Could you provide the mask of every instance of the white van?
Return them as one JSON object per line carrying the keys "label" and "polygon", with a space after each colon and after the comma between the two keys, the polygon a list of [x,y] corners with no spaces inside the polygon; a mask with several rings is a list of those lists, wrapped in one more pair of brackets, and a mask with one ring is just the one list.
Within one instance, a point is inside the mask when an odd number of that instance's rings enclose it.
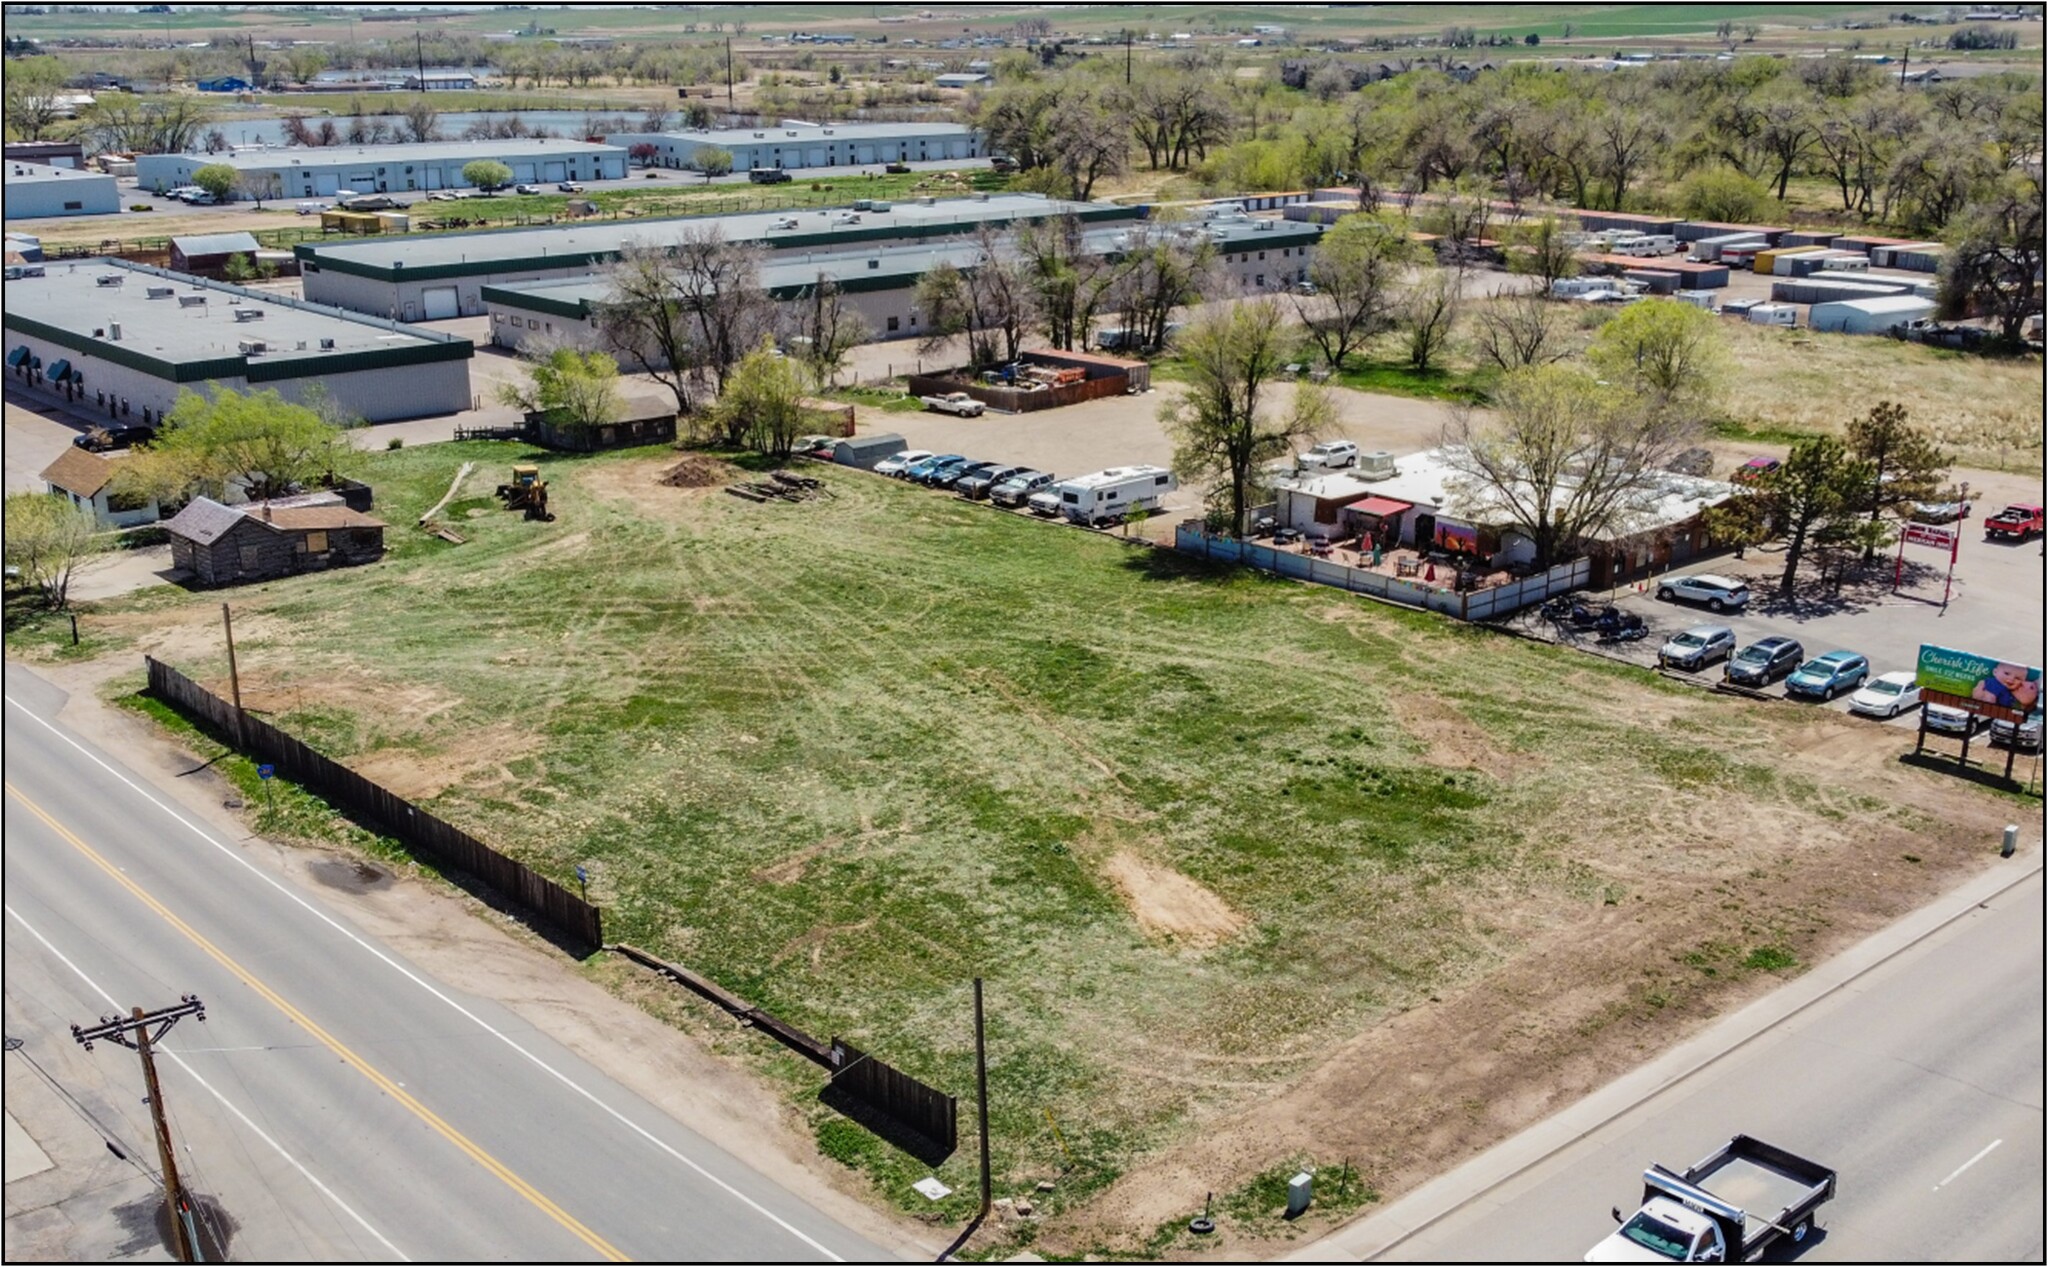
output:
{"label": "white van", "polygon": [[1115,522],[1133,510],[1156,510],[1161,497],[1177,489],[1177,481],[1170,471],[1156,466],[1142,465],[1124,468],[1112,468],[1068,481],[1059,487],[1061,511],[1071,522],[1092,526]]}

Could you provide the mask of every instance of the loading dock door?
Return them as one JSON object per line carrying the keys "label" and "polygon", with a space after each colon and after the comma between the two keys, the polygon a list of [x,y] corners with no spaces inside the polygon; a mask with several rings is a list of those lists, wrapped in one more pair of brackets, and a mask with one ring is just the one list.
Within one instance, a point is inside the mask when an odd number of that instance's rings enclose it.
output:
{"label": "loading dock door", "polygon": [[549,182],[562,182],[568,179],[567,161],[550,161],[545,164],[544,173],[544,179]]}
{"label": "loading dock door", "polygon": [[873,164],[876,160],[876,147],[870,143],[857,146],[856,153],[857,163],[862,165]]}
{"label": "loading dock door", "polygon": [[512,165],[516,182],[529,183],[536,179],[536,164],[528,160],[528,162],[516,162]]}
{"label": "loading dock door", "polygon": [[316,184],[317,192],[322,195],[333,195],[341,188],[340,179],[336,173],[330,172],[319,172],[316,177]]}
{"label": "loading dock door", "polygon": [[811,167],[824,167],[828,165],[826,150],[820,147],[808,149],[806,159],[807,165]]}
{"label": "loading dock door", "polygon": [[434,320],[453,318],[459,315],[458,293],[455,287],[426,288],[421,295],[425,320]]}

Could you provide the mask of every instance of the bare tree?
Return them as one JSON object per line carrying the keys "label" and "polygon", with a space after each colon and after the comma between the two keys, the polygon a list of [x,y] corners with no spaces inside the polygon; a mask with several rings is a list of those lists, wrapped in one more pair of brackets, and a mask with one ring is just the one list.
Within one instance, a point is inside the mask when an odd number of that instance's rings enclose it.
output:
{"label": "bare tree", "polygon": [[1426,372],[1432,368],[1453,334],[1461,309],[1458,275],[1451,270],[1433,267],[1425,270],[1420,278],[1410,286],[1401,306],[1401,323],[1407,334],[1409,364],[1414,370]]}
{"label": "bare tree", "polygon": [[1545,216],[1521,228],[1517,234],[1516,250],[1509,253],[1508,262],[1511,270],[1540,278],[1544,294],[1550,293],[1557,280],[1575,275],[1579,267],[1575,248],[1569,242],[1556,218]]}
{"label": "bare tree", "polygon": [[926,333],[920,347],[935,352],[953,335],[966,335],[971,368],[977,369],[1018,359],[1026,333],[1034,326],[1037,316],[1037,293],[1028,267],[997,231],[984,224],[976,233],[977,259],[964,269],[944,263],[926,273],[917,284],[915,303],[926,316]]}
{"label": "bare tree", "polygon": [[760,248],[726,241],[716,225],[688,228],[675,248],[629,242],[606,271],[607,297],[596,309],[596,325],[607,348],[622,358],[628,358],[671,390],[679,414],[692,411],[690,383],[722,378],[730,367],[774,328],[774,304],[759,283]]}
{"label": "bare tree", "polygon": [[831,274],[820,271],[815,280],[791,305],[793,333],[800,349],[800,355],[817,383],[834,385],[849,352],[869,339],[873,328],[862,315],[847,305],[843,288]]}
{"label": "bare tree", "polygon": [[409,104],[403,116],[405,133],[403,139],[417,143],[431,142],[439,139],[438,123],[438,113],[423,97]]}
{"label": "bare tree", "polygon": [[1131,265],[1127,255],[1091,249],[1084,237],[1083,224],[1073,215],[1027,222],[1014,229],[1014,244],[1036,290],[1039,322],[1053,348],[1070,349],[1084,342],[1095,315],[1104,307],[1123,270]]}
{"label": "bare tree", "polygon": [[1132,228],[1123,251],[1124,265],[1108,292],[1106,302],[1110,310],[1120,313],[1127,333],[1127,346],[1148,349],[1162,347],[1173,315],[1187,304],[1196,303],[1215,288],[1216,252],[1212,241],[1204,234],[1179,232],[1177,225],[1149,222]]}
{"label": "bare tree", "polygon": [[1213,480],[1233,533],[1243,531],[1253,477],[1263,464],[1293,452],[1298,443],[1312,440],[1332,422],[1333,410],[1326,392],[1315,384],[1297,384],[1291,405],[1283,412],[1265,408],[1264,391],[1293,355],[1292,335],[1278,301],[1268,296],[1213,309],[1195,320],[1177,344],[1187,378],[1184,394],[1160,407],[1160,419],[1175,442],[1174,469],[1186,480]]}
{"label": "bare tree", "polygon": [[1322,236],[1308,271],[1314,294],[1294,293],[1291,302],[1305,332],[1332,369],[1342,369],[1346,357],[1357,347],[1391,326],[1396,312],[1398,279],[1415,257],[1407,235],[1391,225],[1360,214],[1345,217]]}
{"label": "bare tree", "polygon": [[1632,409],[1628,400],[1601,388],[1590,376],[1572,368],[1552,365],[1515,370],[1504,377],[1495,393],[1493,413],[1483,416],[1468,408],[1455,411],[1442,436],[1441,450],[1452,473],[1449,483],[1463,516],[1512,526],[1535,543],[1538,567],[1548,567],[1574,554],[1588,537],[1626,535],[1648,522],[1647,511],[1660,495],[1664,467],[1692,436],[1692,428],[1664,412]]}
{"label": "bare tree", "polygon": [[1491,301],[1478,307],[1474,319],[1474,342],[1480,355],[1504,371],[1565,360],[1574,351],[1566,339],[1567,313],[1540,293],[1516,293],[1497,289]]}

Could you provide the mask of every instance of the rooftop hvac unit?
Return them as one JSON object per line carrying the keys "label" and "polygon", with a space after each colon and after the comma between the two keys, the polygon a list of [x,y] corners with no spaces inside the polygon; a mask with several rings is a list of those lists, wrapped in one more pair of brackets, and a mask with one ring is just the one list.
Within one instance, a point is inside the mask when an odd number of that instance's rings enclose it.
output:
{"label": "rooftop hvac unit", "polygon": [[260,340],[243,340],[239,342],[240,352],[246,356],[260,355],[267,352],[267,343]]}
{"label": "rooftop hvac unit", "polygon": [[181,308],[204,307],[207,302],[207,295],[201,294],[197,295],[186,295],[177,297]]}
{"label": "rooftop hvac unit", "polygon": [[319,341],[319,346],[321,350],[333,350],[336,345],[334,338],[321,338]]}
{"label": "rooftop hvac unit", "polygon": [[296,342],[296,350],[301,351],[307,350],[308,345],[303,339]]}
{"label": "rooftop hvac unit", "polygon": [[120,323],[116,321],[110,321],[108,328],[107,326],[109,339],[116,342],[120,341],[122,337],[122,327]]}
{"label": "rooftop hvac unit", "polygon": [[170,297],[174,296],[174,289],[170,287],[149,287],[147,293],[147,298],[152,300]]}
{"label": "rooftop hvac unit", "polygon": [[931,206],[935,205],[935,198],[929,195],[924,195],[917,198],[917,204],[921,206]]}
{"label": "rooftop hvac unit", "polygon": [[975,194],[975,201],[985,203],[990,200],[990,195],[986,192],[979,192]]}
{"label": "rooftop hvac unit", "polygon": [[1271,231],[1275,229],[1277,222],[1269,219],[1262,219],[1254,222],[1253,227],[1255,231]]}
{"label": "rooftop hvac unit", "polygon": [[1389,451],[1379,450],[1359,454],[1356,473],[1359,478],[1367,480],[1375,480],[1391,478],[1398,473],[1394,455]]}
{"label": "rooftop hvac unit", "polygon": [[117,273],[103,274],[96,277],[96,284],[103,287],[121,286],[125,280],[125,275]]}
{"label": "rooftop hvac unit", "polygon": [[233,309],[234,320],[238,322],[244,322],[262,320],[265,314],[265,310],[258,308],[238,308]]}

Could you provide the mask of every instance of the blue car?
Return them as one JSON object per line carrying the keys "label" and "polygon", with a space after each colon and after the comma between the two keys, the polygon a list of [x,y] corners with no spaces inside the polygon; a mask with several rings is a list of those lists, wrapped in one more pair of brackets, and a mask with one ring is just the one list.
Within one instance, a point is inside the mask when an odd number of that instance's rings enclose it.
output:
{"label": "blue car", "polygon": [[971,458],[955,456],[933,463],[922,475],[915,478],[927,486],[944,487],[976,463]]}
{"label": "blue car", "polygon": [[1864,656],[1845,650],[1835,650],[1807,662],[1786,679],[1787,694],[1830,700],[1845,692],[1859,688],[1869,676],[1869,663]]}
{"label": "blue car", "polygon": [[923,459],[909,466],[903,473],[903,477],[914,482],[924,482],[932,470],[942,465],[962,463],[966,460],[963,455],[935,455]]}

